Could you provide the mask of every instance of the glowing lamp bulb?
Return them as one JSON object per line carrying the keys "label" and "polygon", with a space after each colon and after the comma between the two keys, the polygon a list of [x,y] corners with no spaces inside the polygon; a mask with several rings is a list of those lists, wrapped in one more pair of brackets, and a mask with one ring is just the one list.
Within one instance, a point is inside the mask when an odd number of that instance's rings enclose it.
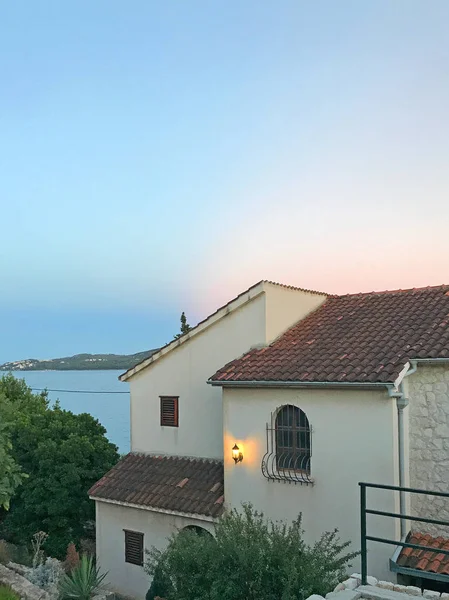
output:
{"label": "glowing lamp bulb", "polygon": [[243,459],[243,455],[239,448],[237,444],[236,443],[232,449],[232,457],[236,465],[239,461],[240,463]]}

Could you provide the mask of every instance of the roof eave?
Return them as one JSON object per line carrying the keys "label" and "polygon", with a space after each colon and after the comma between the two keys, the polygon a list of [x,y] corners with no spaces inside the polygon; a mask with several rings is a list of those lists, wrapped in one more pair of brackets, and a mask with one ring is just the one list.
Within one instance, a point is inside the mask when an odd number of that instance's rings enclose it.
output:
{"label": "roof eave", "polygon": [[199,513],[190,513],[165,509],[149,506],[132,503],[99,497],[94,495],[89,495],[89,499],[93,500],[97,502],[102,502],[107,504],[111,504],[142,510],[170,515],[190,518],[214,523],[218,521],[220,517],[215,517]]}
{"label": "roof eave", "polygon": [[[393,572],[398,573],[412,577],[428,579],[441,582],[449,582],[449,577],[448,575],[417,569],[402,566],[398,564],[392,559],[390,559],[390,570]],[[437,551],[434,552],[437,553]]]}
{"label": "roof eave", "polygon": [[377,389],[385,388],[388,389],[395,387],[393,382],[360,382],[322,381],[262,381],[252,380],[244,381],[228,380],[224,381],[214,380],[208,380],[208,384],[218,387],[241,388],[257,388],[261,387],[282,388],[342,388]]}

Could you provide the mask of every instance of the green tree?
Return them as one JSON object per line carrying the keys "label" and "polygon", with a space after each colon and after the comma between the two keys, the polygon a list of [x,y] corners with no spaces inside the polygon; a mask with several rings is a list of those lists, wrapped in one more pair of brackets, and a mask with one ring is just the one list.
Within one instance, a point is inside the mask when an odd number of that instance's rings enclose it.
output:
{"label": "green tree", "polygon": [[177,339],[189,332],[192,328],[191,327],[187,322],[186,316],[184,310],[181,314],[180,320],[181,324],[180,329],[180,333],[176,334],[173,339]]}
{"label": "green tree", "polygon": [[77,544],[86,534],[86,527],[95,519],[94,501],[89,500],[87,493],[90,487],[118,461],[117,447],[108,441],[105,428],[88,413],[76,415],[60,408],[58,404],[50,408],[46,394],[33,394],[26,384],[9,375],[0,379],[0,390],[5,398],[0,407],[0,421],[3,417],[12,445],[12,456],[28,476],[12,498],[11,505],[0,526],[0,533],[15,543],[26,543],[36,531],[42,530],[49,534],[44,547],[50,555],[63,559],[69,542]]}
{"label": "green tree", "polygon": [[242,511],[235,510],[221,518],[215,527],[215,537],[200,535],[192,531],[183,531],[170,539],[168,547],[162,551],[153,548],[148,554],[146,569],[150,575],[157,575],[159,588],[172,600],[295,600],[315,594],[326,595],[344,577],[349,561],[357,554],[345,552],[349,544],[340,541],[336,530],[326,533],[313,545],[305,544],[301,522],[301,515],[289,525],[281,522],[271,522],[249,505],[244,505]]}
{"label": "green tree", "polygon": [[12,445],[6,432],[6,425],[0,422],[0,508],[8,510],[11,497],[12,497],[16,489],[23,480],[25,476],[22,472],[19,465],[15,461],[11,454]]}

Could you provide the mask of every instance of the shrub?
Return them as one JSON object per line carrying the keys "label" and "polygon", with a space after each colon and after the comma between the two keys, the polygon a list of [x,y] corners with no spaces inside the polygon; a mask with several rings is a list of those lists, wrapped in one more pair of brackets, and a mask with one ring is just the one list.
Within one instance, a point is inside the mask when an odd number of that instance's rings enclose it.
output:
{"label": "shrub", "polygon": [[54,558],[48,557],[45,561],[34,568],[27,574],[27,577],[31,583],[45,590],[54,598],[58,598],[58,593],[59,583],[64,574],[64,570],[60,561]]}
{"label": "shrub", "polygon": [[10,558],[10,561],[28,567],[32,567],[33,559],[29,549],[26,545],[18,545],[6,543]]}
{"label": "shrub", "polygon": [[20,596],[13,591],[9,586],[1,585],[0,586],[0,600],[20,600]]}
{"label": "shrub", "polygon": [[[29,475],[16,490],[11,500],[10,510],[3,515],[0,521],[0,536],[11,542],[22,545],[27,544],[31,536],[38,530],[42,529],[48,534],[43,547],[47,554],[61,559],[65,558],[67,545],[72,541],[79,545],[80,539],[86,537],[86,528],[95,518],[95,506],[86,493],[94,483],[118,461],[117,448],[107,439],[105,428],[90,414],[74,414],[61,408],[57,403],[50,408],[46,394],[33,394],[24,382],[9,375],[0,378],[0,423],[5,423],[5,433],[13,447],[8,451],[22,471]],[[0,485],[2,482],[2,455],[0,450]]]}
{"label": "shrub", "polygon": [[3,540],[0,540],[0,564],[6,565],[11,559],[10,554],[7,543]]}
{"label": "shrub", "polygon": [[77,552],[75,544],[72,541],[67,548],[66,558],[64,562],[64,567],[66,572],[69,573],[75,568],[77,567],[80,561],[80,557],[78,552]]}
{"label": "shrub", "polygon": [[156,600],[156,598],[166,598],[170,591],[170,581],[166,577],[161,567],[156,566],[154,571],[153,578],[151,585],[147,593],[146,592],[145,600]]}
{"label": "shrub", "polygon": [[61,600],[89,600],[98,591],[107,574],[100,574],[100,569],[95,566],[93,557],[82,556],[78,565],[69,575],[64,575],[60,582],[59,588]]}
{"label": "shrub", "polygon": [[343,578],[351,560],[357,553],[344,553],[350,542],[340,542],[337,530],[325,533],[316,543],[310,546],[304,542],[300,516],[289,525],[281,522],[270,522],[249,505],[244,505],[241,513],[235,510],[221,518],[215,528],[215,537],[199,535],[191,531],[185,531],[171,537],[167,548],[163,552],[153,548],[148,554],[146,569],[150,575],[158,575],[159,580],[163,581],[166,596],[171,600],[294,600],[316,594],[325,595]]}

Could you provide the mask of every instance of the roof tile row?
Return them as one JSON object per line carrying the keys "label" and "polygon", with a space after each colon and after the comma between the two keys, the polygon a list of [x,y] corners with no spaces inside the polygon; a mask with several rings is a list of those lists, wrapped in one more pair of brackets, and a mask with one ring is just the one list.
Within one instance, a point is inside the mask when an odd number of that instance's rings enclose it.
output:
{"label": "roof tile row", "polygon": [[211,517],[218,517],[223,511],[224,476],[222,462],[208,459],[192,459],[187,457],[142,455],[130,453],[126,456],[89,490],[89,495],[96,499],[127,503],[149,508],[157,508],[181,513],[205,515]]}
{"label": "roof tile row", "polygon": [[407,361],[414,358],[449,358],[449,285],[430,288],[328,297],[320,307],[288,330],[270,345],[261,349],[253,349],[242,357],[232,361],[216,372],[210,380],[219,382],[242,381],[354,382],[393,383]]}

